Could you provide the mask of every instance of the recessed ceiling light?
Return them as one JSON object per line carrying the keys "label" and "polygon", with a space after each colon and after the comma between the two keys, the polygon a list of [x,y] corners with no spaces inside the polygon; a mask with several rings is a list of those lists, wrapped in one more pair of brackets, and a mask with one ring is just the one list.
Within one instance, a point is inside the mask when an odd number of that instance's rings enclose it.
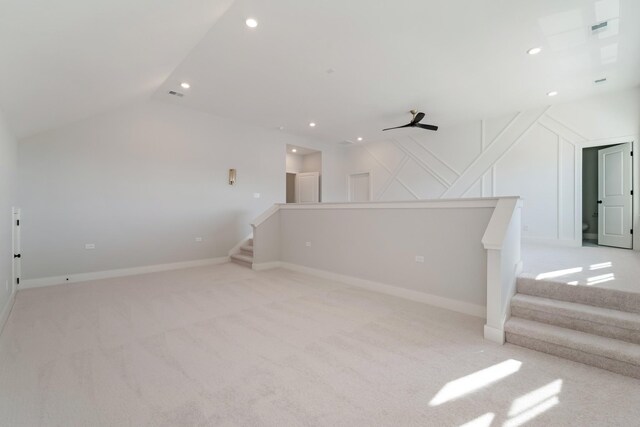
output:
{"label": "recessed ceiling light", "polygon": [[540,47],[535,47],[528,50],[527,51],[528,54],[530,55],[534,55],[539,54],[542,50],[542,48]]}
{"label": "recessed ceiling light", "polygon": [[297,148],[296,150],[295,148],[291,150],[294,154],[295,153],[297,152]]}
{"label": "recessed ceiling light", "polygon": [[258,26],[258,22],[256,19],[252,18],[248,18],[245,22],[246,22],[246,25],[250,28],[255,28]]}
{"label": "recessed ceiling light", "polygon": [[315,127],[316,125],[316,123],[314,122],[310,122],[309,125],[311,127]]}
{"label": "recessed ceiling light", "polygon": [[556,91],[550,91],[552,92],[548,92],[547,95],[547,96],[552,97],[557,95],[559,93]]}
{"label": "recessed ceiling light", "polygon": [[182,82],[181,85],[181,87],[185,89],[189,89],[190,88],[190,84],[186,82]]}
{"label": "recessed ceiling light", "polygon": [[358,137],[357,139],[358,141],[362,141],[364,139],[362,137]]}

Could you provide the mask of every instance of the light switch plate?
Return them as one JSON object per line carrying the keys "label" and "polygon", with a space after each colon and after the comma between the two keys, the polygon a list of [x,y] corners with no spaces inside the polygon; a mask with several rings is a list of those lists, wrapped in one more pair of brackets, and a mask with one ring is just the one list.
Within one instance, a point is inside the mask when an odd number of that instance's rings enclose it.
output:
{"label": "light switch plate", "polygon": [[422,256],[416,255],[415,258],[415,262],[418,263],[424,263],[425,261],[425,260],[424,256]]}
{"label": "light switch plate", "polygon": [[89,243],[85,244],[85,249],[89,250],[91,249],[95,249],[96,245],[92,243]]}

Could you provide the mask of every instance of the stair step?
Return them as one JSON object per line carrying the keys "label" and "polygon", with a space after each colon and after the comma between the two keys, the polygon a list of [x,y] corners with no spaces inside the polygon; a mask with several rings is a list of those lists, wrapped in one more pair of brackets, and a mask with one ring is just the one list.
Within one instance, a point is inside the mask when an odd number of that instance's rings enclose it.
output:
{"label": "stair step", "polygon": [[240,251],[241,249],[241,253],[253,256],[253,246],[251,245],[243,245],[245,246],[241,246]]}
{"label": "stair step", "polygon": [[640,293],[629,292],[611,289],[592,287],[581,285],[572,285],[562,282],[547,280],[537,280],[533,277],[524,275],[517,278],[517,292],[522,294],[582,304],[640,314]]}
{"label": "stair step", "polygon": [[636,378],[640,378],[640,345],[610,338],[603,337],[521,318],[513,317],[505,323],[506,340],[507,342],[593,366]]}
{"label": "stair step", "polygon": [[245,266],[252,267],[253,261],[253,257],[251,256],[240,254],[234,254],[230,256],[230,257],[232,261]]}
{"label": "stair step", "polygon": [[516,294],[511,301],[511,312],[512,316],[602,336],[630,342],[640,344],[640,314],[633,313],[581,304],[544,298],[523,294]]}

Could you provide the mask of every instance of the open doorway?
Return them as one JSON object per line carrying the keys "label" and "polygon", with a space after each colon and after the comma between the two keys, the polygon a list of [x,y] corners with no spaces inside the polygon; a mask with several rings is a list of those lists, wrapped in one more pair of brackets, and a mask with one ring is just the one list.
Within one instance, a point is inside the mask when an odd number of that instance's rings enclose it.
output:
{"label": "open doorway", "polygon": [[582,158],[582,214],[583,246],[591,246],[598,245],[632,249],[633,234],[633,177],[632,144],[627,143],[584,148]]}
{"label": "open doorway", "polygon": [[287,145],[286,150],[286,203],[316,203],[321,202],[321,185],[322,155],[321,151],[311,149],[292,145]]}

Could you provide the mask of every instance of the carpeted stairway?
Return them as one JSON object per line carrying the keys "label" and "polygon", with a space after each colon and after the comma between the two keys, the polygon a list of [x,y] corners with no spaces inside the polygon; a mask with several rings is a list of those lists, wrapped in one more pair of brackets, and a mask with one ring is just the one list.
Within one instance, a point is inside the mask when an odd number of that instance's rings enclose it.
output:
{"label": "carpeted stairway", "polygon": [[253,260],[253,239],[248,239],[240,248],[240,252],[236,254],[232,254],[230,257],[232,261],[236,263],[247,267],[252,268]]}
{"label": "carpeted stairway", "polygon": [[506,337],[507,342],[558,356],[640,379],[640,294],[607,289],[583,286],[572,286],[565,283],[540,280],[530,277],[518,277],[517,292],[511,302],[511,317],[505,325]]}

